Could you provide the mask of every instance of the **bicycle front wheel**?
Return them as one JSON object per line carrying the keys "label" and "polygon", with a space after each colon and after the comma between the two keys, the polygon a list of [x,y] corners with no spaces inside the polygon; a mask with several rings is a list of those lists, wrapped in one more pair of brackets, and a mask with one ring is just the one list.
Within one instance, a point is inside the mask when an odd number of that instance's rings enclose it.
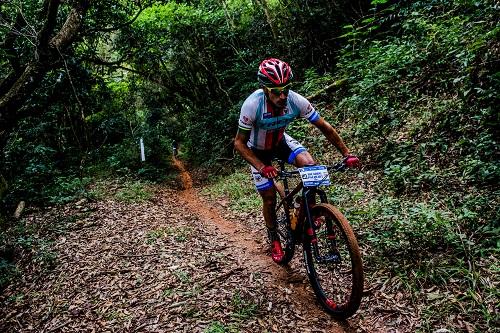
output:
{"label": "bicycle front wheel", "polygon": [[344,319],[353,315],[359,307],[361,301],[363,289],[363,274],[362,261],[358,244],[354,234],[347,220],[338,209],[331,205],[322,203],[312,207],[312,223],[314,231],[308,230],[309,237],[304,243],[304,259],[310,281],[318,300],[326,311],[335,317]]}

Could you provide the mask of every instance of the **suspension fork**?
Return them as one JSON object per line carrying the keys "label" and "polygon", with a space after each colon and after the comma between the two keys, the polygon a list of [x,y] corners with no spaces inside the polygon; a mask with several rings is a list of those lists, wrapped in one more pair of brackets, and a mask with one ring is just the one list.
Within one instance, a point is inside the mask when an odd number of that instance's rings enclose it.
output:
{"label": "suspension fork", "polygon": [[312,208],[312,204],[314,204],[314,200],[316,192],[314,188],[304,188],[302,195],[302,207],[304,214],[305,219],[304,229],[307,241],[311,243],[313,247],[315,255],[319,254],[318,253],[317,244],[317,238],[313,226]]}
{"label": "suspension fork", "polygon": [[[321,261],[325,258],[322,258],[319,252],[316,232],[313,226],[314,221],[313,220],[314,216],[312,214],[312,207],[315,203],[315,198],[317,194],[320,199],[321,203],[328,203],[327,197],[325,192],[316,188],[308,188],[303,190],[302,197],[302,203],[304,211],[306,224],[305,222],[304,228],[305,234],[312,247],[314,255],[317,259]],[[327,232],[327,236],[331,247],[336,249],[336,242],[334,233],[332,227],[332,223],[326,223]]]}
{"label": "suspension fork", "polygon": [[302,200],[303,206],[305,212],[305,216],[308,222],[311,226],[312,228],[312,214],[311,210],[312,206],[316,203],[315,198],[316,195],[318,195],[321,203],[328,203],[327,197],[325,192],[319,189],[313,187],[311,188],[304,188],[303,192],[302,193]]}

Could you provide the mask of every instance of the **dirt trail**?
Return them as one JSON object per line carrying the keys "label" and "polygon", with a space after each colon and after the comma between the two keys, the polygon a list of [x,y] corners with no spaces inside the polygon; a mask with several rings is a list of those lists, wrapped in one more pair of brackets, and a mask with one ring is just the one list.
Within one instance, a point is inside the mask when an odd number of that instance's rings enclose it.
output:
{"label": "dirt trail", "polygon": [[[250,333],[271,332],[289,333],[302,332],[389,332],[378,329],[358,315],[345,322],[338,322],[322,311],[309,285],[298,254],[288,269],[276,266],[266,252],[262,221],[257,215],[237,218],[225,209],[218,209],[201,197],[181,161],[175,160],[185,190],[181,191],[154,186],[155,196],[147,201],[129,203],[117,200],[114,196],[98,201],[82,201],[41,211],[33,210],[22,217],[20,223],[33,233],[17,255],[18,276],[0,295],[0,332],[187,332],[191,333],[238,332]],[[121,185],[110,183],[107,191],[119,191]]]}
{"label": "dirt trail", "polygon": [[[319,321],[323,323],[320,329],[326,332],[338,333],[357,331],[347,321],[339,322],[332,319],[321,310],[309,286],[304,273],[297,271],[303,267],[281,267],[275,264],[263,250],[262,244],[256,240],[261,238],[260,232],[252,229],[238,222],[228,220],[222,217],[222,213],[217,208],[213,207],[198,195],[196,189],[192,188],[193,182],[188,172],[181,161],[174,158],[174,163],[179,171],[184,190],[180,194],[181,199],[188,209],[207,222],[207,226],[228,236],[231,241],[231,247],[237,252],[246,268],[253,270],[269,272],[271,276],[269,288],[278,287],[289,291],[293,304],[293,308],[298,310],[301,315],[305,320]],[[295,255],[300,256],[300,252]]]}

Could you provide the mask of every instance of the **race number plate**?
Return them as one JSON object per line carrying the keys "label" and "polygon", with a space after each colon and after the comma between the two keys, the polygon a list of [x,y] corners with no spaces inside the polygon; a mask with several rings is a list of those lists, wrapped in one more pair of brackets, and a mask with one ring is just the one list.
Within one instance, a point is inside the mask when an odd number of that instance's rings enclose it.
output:
{"label": "race number plate", "polygon": [[316,166],[309,166],[301,168],[298,168],[304,187],[314,187],[322,185],[330,185],[330,180],[328,171],[325,165],[318,165]]}

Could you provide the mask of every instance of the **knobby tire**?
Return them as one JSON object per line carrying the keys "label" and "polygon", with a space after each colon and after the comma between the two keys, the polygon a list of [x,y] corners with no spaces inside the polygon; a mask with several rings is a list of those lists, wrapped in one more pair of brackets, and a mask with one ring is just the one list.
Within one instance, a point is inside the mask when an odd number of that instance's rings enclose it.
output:
{"label": "knobby tire", "polygon": [[[363,272],[361,254],[354,233],[347,220],[339,210],[330,204],[321,203],[313,206],[312,211],[313,220],[316,236],[316,241],[310,237],[303,243],[304,257],[308,275],[310,282],[319,301],[325,310],[336,318],[344,319],[353,315],[359,307],[361,301],[363,289]],[[318,254],[314,250],[314,242],[317,244]]]}

